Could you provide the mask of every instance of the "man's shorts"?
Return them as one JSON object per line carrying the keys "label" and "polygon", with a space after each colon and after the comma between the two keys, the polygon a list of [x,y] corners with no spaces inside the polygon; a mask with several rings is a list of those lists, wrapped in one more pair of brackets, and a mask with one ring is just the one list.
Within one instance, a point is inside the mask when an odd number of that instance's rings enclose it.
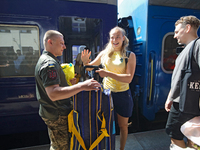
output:
{"label": "man's shorts", "polygon": [[69,146],[69,142],[68,129],[68,117],[66,116],[59,116],[58,120],[56,120],[54,121],[43,118],[42,118],[46,124],[48,128],[48,132],[51,143],[51,145],[50,150],[68,150]]}
{"label": "man's shorts", "polygon": [[179,111],[179,103],[175,102],[174,101],[172,105],[169,113],[167,122],[166,127],[165,129],[167,134],[172,138],[178,140],[183,140],[184,135],[182,133],[180,129],[183,124],[187,121],[193,118],[194,116],[195,118],[195,115],[187,114],[183,113]]}
{"label": "man's shorts", "polygon": [[114,109],[116,112],[118,114],[123,117],[130,117],[132,116],[133,104],[133,100],[131,95],[130,88],[129,90],[122,92],[111,92],[111,93],[113,100],[114,105]]}

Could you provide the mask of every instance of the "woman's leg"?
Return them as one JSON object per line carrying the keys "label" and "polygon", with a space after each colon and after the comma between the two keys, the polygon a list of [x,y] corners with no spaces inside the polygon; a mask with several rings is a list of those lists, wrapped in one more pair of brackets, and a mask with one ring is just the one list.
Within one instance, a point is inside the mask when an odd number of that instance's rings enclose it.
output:
{"label": "woman's leg", "polygon": [[120,132],[120,150],[124,150],[127,138],[128,132],[128,119],[130,118],[126,117],[123,117],[118,114],[117,113],[118,126],[119,124]]}

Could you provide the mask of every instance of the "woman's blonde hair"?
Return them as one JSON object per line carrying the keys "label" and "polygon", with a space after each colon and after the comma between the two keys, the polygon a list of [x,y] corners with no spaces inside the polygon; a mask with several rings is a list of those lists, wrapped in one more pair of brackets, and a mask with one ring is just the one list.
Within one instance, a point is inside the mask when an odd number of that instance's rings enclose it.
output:
{"label": "woman's blonde hair", "polygon": [[[126,58],[126,54],[127,48],[129,44],[129,40],[126,36],[126,33],[124,29],[120,27],[116,26],[117,27],[112,28],[109,33],[109,36],[111,36],[111,32],[114,30],[118,30],[121,31],[122,35],[123,36],[125,37],[124,41],[123,41],[121,50],[121,54],[123,58]],[[103,66],[107,61],[107,60],[111,58],[114,52],[114,48],[113,48],[111,43],[110,40],[109,41],[106,46],[104,50],[104,52],[102,56],[102,59],[101,59]]]}

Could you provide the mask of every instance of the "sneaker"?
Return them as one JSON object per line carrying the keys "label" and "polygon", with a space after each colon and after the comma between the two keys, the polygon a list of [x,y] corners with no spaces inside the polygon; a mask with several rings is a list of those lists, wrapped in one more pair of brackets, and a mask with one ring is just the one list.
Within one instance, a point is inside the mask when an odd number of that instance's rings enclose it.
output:
{"label": "sneaker", "polygon": [[170,150],[185,150],[187,148],[182,148],[174,144],[171,144],[170,146]]}
{"label": "sneaker", "polygon": [[192,148],[189,147],[185,148],[185,150],[195,150],[195,148]]}

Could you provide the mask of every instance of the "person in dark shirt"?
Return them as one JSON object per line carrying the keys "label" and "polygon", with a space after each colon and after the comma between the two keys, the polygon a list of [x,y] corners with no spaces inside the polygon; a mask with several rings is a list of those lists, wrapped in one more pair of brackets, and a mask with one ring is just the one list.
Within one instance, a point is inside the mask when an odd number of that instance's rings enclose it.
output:
{"label": "person in dark shirt", "polygon": [[[188,65],[186,65],[189,60],[189,52],[194,42],[194,40],[198,38],[197,32],[200,25],[200,20],[194,16],[184,16],[177,20],[175,24],[174,38],[176,38],[178,43],[182,45],[183,44],[187,45],[186,46],[183,50],[178,56],[175,62],[175,67],[173,71],[171,83],[171,88],[166,101],[165,104],[165,110],[169,113],[167,122],[166,127],[166,132],[169,136],[171,139],[171,144],[170,149],[176,149],[176,145],[182,148],[186,148],[186,146],[184,140],[183,141],[184,136],[181,132],[180,127],[186,122],[196,116],[188,113],[180,112],[179,107],[179,103],[184,100],[180,98],[180,90],[181,74],[182,70],[186,69]],[[197,40],[194,47],[193,52],[194,59],[195,61],[198,65],[196,66],[200,67],[200,50],[199,52],[200,44],[200,40]],[[190,140],[187,146],[191,147],[191,145]]]}

